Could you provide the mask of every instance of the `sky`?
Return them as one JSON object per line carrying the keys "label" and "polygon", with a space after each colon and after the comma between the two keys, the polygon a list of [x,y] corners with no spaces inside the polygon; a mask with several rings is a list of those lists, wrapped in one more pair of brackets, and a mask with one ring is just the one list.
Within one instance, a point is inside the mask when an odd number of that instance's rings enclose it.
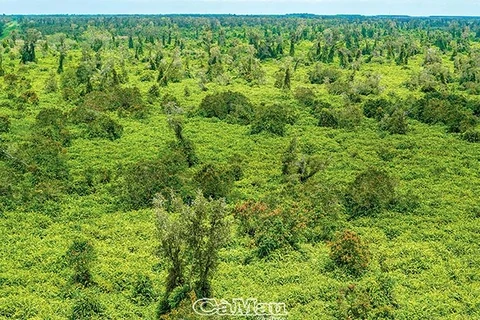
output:
{"label": "sky", "polygon": [[247,14],[275,14],[298,13],[309,13],[330,15],[339,14],[386,15],[400,15],[423,16],[438,15],[461,16],[480,16],[480,0],[331,0],[191,0],[59,0],[0,0],[0,14],[170,14],[174,13]]}

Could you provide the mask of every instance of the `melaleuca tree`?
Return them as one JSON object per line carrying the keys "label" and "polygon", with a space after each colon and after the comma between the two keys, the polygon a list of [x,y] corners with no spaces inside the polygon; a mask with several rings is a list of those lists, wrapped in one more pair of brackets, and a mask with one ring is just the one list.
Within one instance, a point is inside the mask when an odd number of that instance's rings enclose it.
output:
{"label": "melaleuca tree", "polygon": [[315,155],[311,155],[301,154],[298,150],[297,143],[297,139],[293,138],[284,153],[282,159],[282,174],[287,181],[294,182],[299,182],[304,183],[311,178],[327,165],[322,161]]}
{"label": "melaleuca tree", "polygon": [[218,263],[218,250],[227,242],[229,231],[227,220],[227,212],[224,200],[207,200],[199,191],[191,204],[187,205],[176,195],[172,194],[167,198],[160,196],[156,198],[155,202],[158,237],[160,244],[159,254],[168,262],[168,273],[167,277],[165,295],[160,303],[159,310],[160,314],[166,313],[176,306],[186,297],[186,293],[176,300],[171,298],[181,292],[193,289],[198,298],[204,298],[211,297],[212,293],[211,282]]}
{"label": "melaleuca tree", "polygon": [[291,86],[291,77],[292,77],[291,73],[292,73],[290,64],[286,63],[285,65],[280,68],[277,72],[275,76],[276,77],[275,86],[276,87],[280,89],[290,90]]}
{"label": "melaleuca tree", "polygon": [[3,56],[0,52],[0,77],[3,77],[5,75],[5,71],[3,67]]}
{"label": "melaleuca tree", "polygon": [[224,69],[225,57],[221,52],[220,48],[218,46],[214,46],[210,49],[209,58],[207,64],[207,69],[205,73],[209,81],[213,81],[224,73]]}
{"label": "melaleuca tree", "polygon": [[183,78],[184,74],[183,68],[182,61],[179,50],[176,50],[168,63],[166,59],[160,60],[157,67],[158,71],[157,82],[162,86],[167,86],[169,82],[179,82]]}
{"label": "melaleuca tree", "polygon": [[25,64],[25,63],[30,62],[34,62],[36,61],[36,57],[35,48],[37,42],[41,36],[40,32],[34,29],[28,29],[25,34],[24,39],[24,44],[21,50],[21,62]]}

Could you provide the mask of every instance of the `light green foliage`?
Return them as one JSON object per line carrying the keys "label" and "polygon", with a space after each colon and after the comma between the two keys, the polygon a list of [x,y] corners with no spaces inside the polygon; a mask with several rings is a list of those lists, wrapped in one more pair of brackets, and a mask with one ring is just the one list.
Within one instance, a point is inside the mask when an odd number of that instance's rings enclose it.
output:
{"label": "light green foliage", "polygon": [[[0,135],[0,318],[10,319],[156,319],[161,312],[163,319],[198,319],[191,308],[197,292],[209,292],[217,299],[248,298],[286,303],[289,319],[480,319],[478,277],[480,268],[478,195],[480,191],[478,151],[480,106],[479,66],[480,21],[476,18],[454,18],[270,16],[148,16],[0,16],[6,27],[0,41],[0,115],[10,123]],[[333,263],[328,244],[345,230],[354,230],[368,246],[370,260],[358,275]],[[90,270],[94,283],[87,288],[72,285],[73,270],[65,255],[73,240],[87,238],[97,254]],[[173,252],[180,247],[179,264],[161,248],[151,202],[159,192],[165,199],[165,210],[172,218],[162,236]],[[233,209],[236,218],[223,221],[234,230],[228,243],[212,235],[212,218],[218,212],[225,216]],[[33,37],[35,61],[21,63],[22,54],[32,53],[23,40],[33,35],[28,29],[37,29],[38,40]],[[214,245],[215,267],[205,272],[206,262],[208,243]],[[225,201],[197,198],[198,187],[217,197],[226,196]],[[181,210],[172,210],[171,191],[182,201]],[[286,72],[276,72],[286,64],[290,67],[290,91],[285,84]],[[287,148],[294,137],[298,137],[296,148]],[[192,232],[195,220],[202,235]]]}

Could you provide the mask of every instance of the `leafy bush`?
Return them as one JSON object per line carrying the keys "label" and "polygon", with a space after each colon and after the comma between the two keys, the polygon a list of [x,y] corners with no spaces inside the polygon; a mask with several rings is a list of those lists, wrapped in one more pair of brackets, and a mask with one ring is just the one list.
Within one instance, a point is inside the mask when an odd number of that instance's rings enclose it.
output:
{"label": "leafy bush", "polygon": [[187,168],[186,161],[180,153],[170,152],[158,160],[141,161],[126,168],[124,172],[122,181],[119,183],[117,191],[120,203],[123,208],[127,210],[136,210],[151,207],[154,196],[158,193],[168,196],[172,190],[183,193],[183,183],[180,174]]}
{"label": "leafy bush", "polygon": [[413,116],[419,120],[428,124],[432,124],[441,123],[446,125],[449,132],[453,132],[462,133],[474,127],[478,121],[471,111],[468,107],[468,101],[462,96],[451,94],[444,94],[436,92],[426,95],[415,104],[412,112]]}
{"label": "leafy bush", "polygon": [[10,125],[11,125],[9,117],[5,115],[0,115],[0,133],[8,133],[10,130]]}
{"label": "leafy bush", "polygon": [[479,143],[480,141],[480,130],[470,129],[463,133],[462,138],[464,140],[473,143]]}
{"label": "leafy bush", "polygon": [[363,112],[358,106],[354,105],[349,105],[345,107],[338,110],[337,113],[338,128],[346,129],[351,130],[355,129],[356,127],[360,125],[363,118]]}
{"label": "leafy bush", "polygon": [[225,120],[230,123],[236,123],[245,125],[251,122],[254,114],[253,107],[247,97],[240,93],[228,91],[208,95],[203,99],[199,107],[199,114],[205,117],[216,117],[222,120]]}
{"label": "leafy bush", "polygon": [[389,114],[385,114],[379,124],[380,129],[387,131],[391,134],[406,134],[408,130],[408,124],[407,119],[406,112],[400,108],[396,108],[393,112]]}
{"label": "leafy bush", "polygon": [[391,103],[387,100],[383,98],[379,98],[375,99],[370,99],[365,101],[363,105],[363,112],[366,117],[370,118],[374,118],[378,120],[380,120],[384,115],[387,112],[391,109]]}
{"label": "leafy bush", "polygon": [[71,141],[71,137],[69,132],[66,126],[67,121],[67,117],[60,109],[54,108],[45,108],[40,111],[37,116],[33,129],[34,134],[39,136],[46,137],[65,146],[70,145]]}
{"label": "leafy bush", "polygon": [[105,114],[88,108],[84,106],[79,106],[70,113],[69,117],[74,124],[85,124],[86,126],[85,134],[90,138],[104,138],[113,141],[118,139],[122,137],[123,131],[123,126]]}
{"label": "leafy bush", "polygon": [[346,287],[340,288],[337,300],[338,314],[336,319],[380,319],[391,320],[396,319],[395,315],[395,311],[398,307],[393,291],[394,281],[388,276],[382,274],[374,279],[366,279],[369,280],[358,284],[350,284]]}
{"label": "leafy bush", "polygon": [[294,212],[280,208],[271,209],[264,203],[246,202],[236,207],[234,211],[234,215],[239,221],[239,232],[247,234],[253,238],[253,243],[256,248],[256,253],[259,258],[266,257],[276,250],[283,248],[290,248],[297,249],[302,229],[302,225]]}
{"label": "leafy bush", "polygon": [[311,107],[315,104],[316,96],[313,90],[309,88],[303,87],[299,87],[295,89],[294,96],[303,106],[307,107]]}
{"label": "leafy bush", "polygon": [[327,66],[323,64],[319,63],[318,63],[316,64],[315,64],[312,70],[308,73],[310,83],[315,84],[333,83],[337,81],[341,76],[341,72],[337,69],[331,66]]}
{"label": "leafy bush", "polygon": [[233,188],[234,178],[233,174],[229,170],[228,168],[218,166],[212,163],[208,163],[201,168],[195,175],[194,180],[199,186],[203,193],[206,198],[210,198],[217,199],[227,197]]}
{"label": "leafy bush", "polygon": [[371,215],[379,212],[388,207],[395,198],[395,184],[393,180],[385,171],[373,168],[370,168],[359,174],[356,178],[350,185],[345,197],[346,207],[351,216],[354,217],[366,215]]}
{"label": "leafy bush", "polygon": [[276,104],[268,107],[266,105],[259,109],[252,124],[251,133],[253,134],[257,134],[263,131],[272,133],[276,135],[283,136],[285,133],[287,123],[288,124],[292,124],[295,122],[295,118],[288,110],[286,106]]}
{"label": "leafy bush", "polygon": [[326,127],[337,128],[338,126],[338,121],[336,111],[335,113],[333,109],[322,108],[317,114],[318,121],[318,125],[322,127]]}
{"label": "leafy bush", "polygon": [[366,269],[370,260],[370,253],[367,245],[363,243],[358,235],[354,232],[350,230],[345,230],[341,233],[338,233],[334,241],[329,243],[330,251],[330,256],[337,266],[344,268],[353,275],[361,275]]}
{"label": "leafy bush", "polygon": [[96,254],[93,245],[89,242],[85,240],[75,240],[72,244],[67,251],[66,256],[67,261],[70,267],[74,270],[74,274],[72,278],[73,282],[81,285],[85,287],[90,286],[93,282],[91,271],[91,266],[96,257]]}
{"label": "leafy bush", "polygon": [[130,87],[124,88],[120,87],[116,87],[109,91],[105,92],[99,91],[93,91],[87,94],[84,98],[84,106],[90,109],[101,111],[117,111],[122,116],[128,116],[143,117],[146,113],[146,107],[140,90],[136,87]]}

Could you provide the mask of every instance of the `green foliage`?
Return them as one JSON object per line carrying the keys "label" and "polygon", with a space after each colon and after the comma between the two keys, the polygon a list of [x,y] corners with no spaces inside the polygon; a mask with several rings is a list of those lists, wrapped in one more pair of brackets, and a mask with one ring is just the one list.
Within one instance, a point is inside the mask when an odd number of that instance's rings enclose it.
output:
{"label": "green foliage", "polygon": [[55,142],[59,143],[63,146],[69,146],[71,142],[71,137],[69,132],[66,126],[67,118],[65,114],[59,109],[55,108],[48,108],[46,109],[42,109],[38,114],[32,131],[40,138],[40,136],[45,137]]}
{"label": "green foliage", "polygon": [[373,215],[387,208],[395,198],[395,184],[393,180],[385,171],[373,168],[369,168],[358,175],[352,183],[351,183],[345,196],[345,204],[349,214],[353,217]]}
{"label": "green foliage", "polygon": [[175,152],[171,152],[157,160],[143,161],[128,166],[123,173],[123,178],[119,183],[117,189],[117,194],[119,198],[120,206],[127,210],[134,210],[151,207],[155,195],[161,192],[164,196],[168,196],[172,190],[183,193],[183,183],[180,175],[185,169],[187,165],[183,156]]}
{"label": "green foliage", "polygon": [[297,148],[297,139],[293,138],[290,143],[288,147],[285,151],[282,158],[282,175],[289,181],[298,181],[304,183],[311,178],[326,166],[318,157],[303,154],[299,154]]}
{"label": "green foliage", "polygon": [[[160,244],[160,255],[167,260],[169,265],[166,286],[166,295],[159,308],[161,313],[167,312],[185,298],[190,286],[194,289],[197,296],[202,298],[211,297],[212,293],[211,281],[219,259],[218,251],[225,243],[229,234],[226,218],[227,213],[224,200],[207,200],[199,191],[190,206],[185,204],[178,197],[173,194],[167,199],[162,197],[156,198],[157,227]],[[164,302],[168,300],[168,305]]]}
{"label": "green foliage", "polygon": [[153,283],[150,277],[146,275],[138,274],[133,285],[132,300],[136,303],[140,305],[146,305],[155,300],[156,296],[155,291],[153,287]]}
{"label": "green foliage", "polygon": [[378,120],[381,120],[386,112],[388,112],[392,107],[391,103],[387,100],[383,98],[378,98],[374,99],[369,99],[364,102],[363,107],[363,112],[366,117],[370,118],[374,118]]}
{"label": "green foliage", "polygon": [[333,83],[337,81],[341,76],[341,72],[333,66],[328,66],[321,63],[317,63],[309,73],[309,79],[310,83],[315,84]]}
{"label": "green foliage", "polygon": [[472,143],[479,143],[480,141],[480,130],[474,130],[470,129],[470,130],[465,131],[462,136],[462,139]]}
{"label": "green foliage", "polygon": [[324,108],[320,110],[319,110],[316,115],[318,119],[318,125],[322,127],[325,127],[338,128],[339,124],[338,122],[337,113],[333,111],[335,110]]}
{"label": "green foliage", "polygon": [[246,125],[251,122],[254,114],[252,105],[246,96],[237,92],[227,91],[208,95],[203,99],[199,107],[199,114],[205,117],[216,117],[222,120],[225,120],[230,123],[236,123]]}
{"label": "green foliage", "polygon": [[335,240],[329,243],[330,251],[330,256],[337,266],[344,268],[353,275],[357,276],[364,273],[370,261],[370,253],[368,247],[360,238],[356,233],[350,230],[345,230],[342,232],[337,234]]}
{"label": "green foliage", "polygon": [[258,110],[252,123],[251,134],[257,134],[264,131],[272,134],[281,136],[285,135],[286,129],[286,124],[292,124],[296,121],[294,117],[289,111],[285,105],[275,104],[270,106],[263,106]]}
{"label": "green foliage", "polygon": [[116,87],[109,91],[104,92],[100,91],[94,91],[87,94],[84,99],[84,105],[88,108],[100,111],[117,111],[120,116],[125,116],[144,117],[146,113],[146,109],[141,92],[137,87],[128,87],[124,88],[120,87]]}
{"label": "green foliage", "polygon": [[123,133],[123,126],[121,125],[106,114],[86,108],[88,107],[80,106],[70,112],[69,118],[73,123],[78,124],[82,124],[86,125],[85,135],[90,138],[101,138],[108,139],[112,141],[120,139]]}
{"label": "green foliage", "polygon": [[69,266],[73,269],[74,273],[72,277],[72,281],[85,287],[91,286],[94,282],[91,272],[91,268],[93,263],[96,258],[96,253],[92,244],[85,240],[75,240],[69,248],[66,253],[66,259]]}
{"label": "green foliage", "polygon": [[396,108],[389,114],[385,114],[381,120],[379,124],[380,129],[387,131],[391,134],[406,134],[408,130],[408,124],[407,120],[406,111],[400,108]]}
{"label": "green foliage", "polygon": [[212,163],[208,163],[203,166],[194,176],[194,180],[202,191],[204,196],[208,198],[218,199],[227,197],[230,193],[233,187],[234,179],[235,178],[229,168],[217,165]]}
{"label": "green foliage", "polygon": [[234,215],[239,222],[239,231],[241,235],[246,234],[250,236],[256,249],[256,255],[260,258],[265,258],[275,251],[284,248],[297,249],[302,231],[302,224],[295,212],[282,208],[270,209],[268,205],[251,201],[237,205],[234,211]]}
{"label": "green foliage", "polygon": [[441,123],[446,125],[449,132],[455,132],[462,133],[474,127],[479,120],[473,115],[471,110],[467,108],[468,102],[465,97],[453,94],[443,94],[435,92],[425,95],[425,97],[417,101],[414,107],[413,114],[419,120],[429,124]]}
{"label": "green foliage", "polygon": [[190,168],[199,162],[195,149],[195,146],[191,140],[187,138],[183,135],[183,121],[178,117],[170,117],[168,120],[170,126],[174,132],[176,138],[176,142],[170,143],[170,147],[173,152],[181,154],[187,163]]}
{"label": "green foliage", "polygon": [[7,133],[10,131],[10,127],[11,123],[9,117],[5,115],[0,115],[0,133]]}
{"label": "green foliage", "polygon": [[382,274],[375,279],[362,283],[356,284],[352,283],[345,287],[340,288],[337,300],[338,314],[338,319],[396,319],[395,311],[399,307],[393,292],[394,281],[388,276]]}
{"label": "green foliage", "polygon": [[105,317],[105,307],[99,302],[97,298],[90,293],[86,293],[80,295],[75,301],[70,314],[69,320],[74,320],[97,319],[101,319]]}
{"label": "green foliage", "polygon": [[297,87],[294,92],[294,95],[296,99],[297,99],[299,103],[306,107],[311,107],[315,106],[316,96],[313,90],[309,88],[303,87]]}

